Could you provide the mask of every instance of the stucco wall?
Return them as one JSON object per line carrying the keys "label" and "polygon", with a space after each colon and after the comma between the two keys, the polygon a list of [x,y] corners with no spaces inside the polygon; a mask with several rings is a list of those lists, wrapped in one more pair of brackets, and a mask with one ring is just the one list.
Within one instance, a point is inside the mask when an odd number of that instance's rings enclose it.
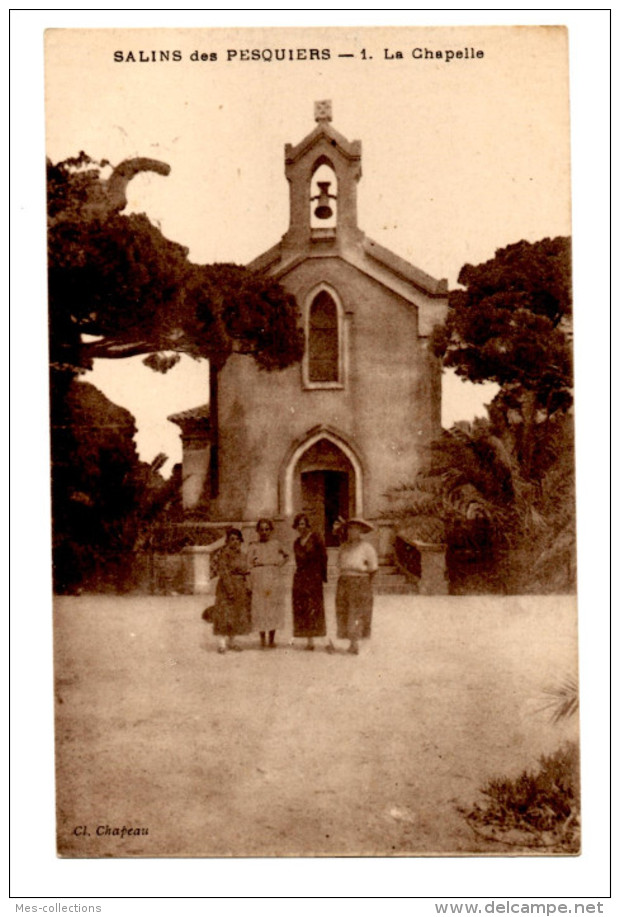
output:
{"label": "stucco wall", "polygon": [[182,470],[183,480],[182,488],[183,506],[184,510],[191,510],[200,506],[205,497],[205,488],[207,484],[207,478],[209,463],[210,449],[208,445],[200,448],[189,445],[184,446]]}
{"label": "stucco wall", "polygon": [[428,457],[427,446],[437,429],[439,414],[438,369],[418,335],[417,308],[338,257],[311,257],[280,278],[302,307],[319,282],[333,286],[346,311],[348,362],[343,390],[303,390],[301,366],[274,373],[260,372],[250,358],[233,355],[221,373],[219,389],[220,467],[220,496],[211,504],[214,519],[255,519],[260,515],[279,515],[284,511],[278,490],[282,467],[293,443],[302,439],[312,429],[322,424],[340,433],[355,450],[363,468],[363,512],[372,519],[381,511],[384,490],[412,478]]}

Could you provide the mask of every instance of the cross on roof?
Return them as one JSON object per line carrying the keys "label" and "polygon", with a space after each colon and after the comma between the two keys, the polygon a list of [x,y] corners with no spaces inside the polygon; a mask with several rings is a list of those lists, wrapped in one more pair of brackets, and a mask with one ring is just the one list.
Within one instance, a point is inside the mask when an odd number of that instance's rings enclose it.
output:
{"label": "cross on roof", "polygon": [[331,100],[323,100],[321,101],[316,101],[314,105],[314,117],[317,122],[328,121],[332,121],[332,105]]}

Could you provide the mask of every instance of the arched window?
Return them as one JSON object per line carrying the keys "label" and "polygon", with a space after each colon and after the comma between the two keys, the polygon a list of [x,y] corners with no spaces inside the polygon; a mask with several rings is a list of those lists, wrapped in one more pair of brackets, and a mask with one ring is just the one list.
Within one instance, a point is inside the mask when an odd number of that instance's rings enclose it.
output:
{"label": "arched window", "polygon": [[308,338],[307,345],[308,367],[308,382],[313,383],[340,383],[339,327],[338,310],[337,304],[327,291],[321,290],[314,298],[310,306],[308,318]]}

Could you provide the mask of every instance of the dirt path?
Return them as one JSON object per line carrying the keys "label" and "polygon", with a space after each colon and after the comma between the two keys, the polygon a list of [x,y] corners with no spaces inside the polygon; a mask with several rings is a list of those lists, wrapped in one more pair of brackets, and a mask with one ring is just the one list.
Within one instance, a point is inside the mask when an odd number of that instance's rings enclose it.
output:
{"label": "dirt path", "polygon": [[[575,722],[557,728],[541,710],[543,687],[576,670],[576,613],[572,598],[436,598],[381,596],[376,599],[373,636],[358,658],[289,646],[290,633],[282,633],[278,649],[261,651],[250,637],[242,654],[217,655],[210,627],[199,619],[206,600],[197,597],[63,598],[56,601],[57,753],[59,852],[66,856],[324,855],[507,852],[474,837],[456,807],[471,804],[487,777],[517,773],[576,732]],[[125,826],[149,831],[125,836],[105,832]]]}

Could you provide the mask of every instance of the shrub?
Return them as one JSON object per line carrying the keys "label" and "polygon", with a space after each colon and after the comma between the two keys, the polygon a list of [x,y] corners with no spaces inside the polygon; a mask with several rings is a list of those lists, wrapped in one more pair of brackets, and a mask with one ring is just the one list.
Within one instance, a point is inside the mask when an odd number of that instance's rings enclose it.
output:
{"label": "shrub", "polygon": [[[453,594],[505,593],[512,594],[574,593],[576,580],[575,547],[574,445],[572,417],[564,414],[538,425],[537,480],[525,479],[518,464],[509,434],[504,434],[488,419],[456,424],[432,443],[430,467],[420,472],[413,482],[394,488],[387,493],[385,516],[395,522],[398,534],[404,544],[413,545],[420,541],[445,544],[450,590]],[[400,563],[415,576],[408,555],[401,551]]]}
{"label": "shrub", "polygon": [[540,757],[538,770],[532,772],[525,770],[514,780],[503,777],[490,779],[480,790],[485,799],[483,804],[476,803],[470,811],[461,810],[472,830],[486,839],[514,846],[533,848],[545,848],[564,853],[578,853],[580,848],[580,817],[579,751],[575,742],[567,742],[553,754]]}

